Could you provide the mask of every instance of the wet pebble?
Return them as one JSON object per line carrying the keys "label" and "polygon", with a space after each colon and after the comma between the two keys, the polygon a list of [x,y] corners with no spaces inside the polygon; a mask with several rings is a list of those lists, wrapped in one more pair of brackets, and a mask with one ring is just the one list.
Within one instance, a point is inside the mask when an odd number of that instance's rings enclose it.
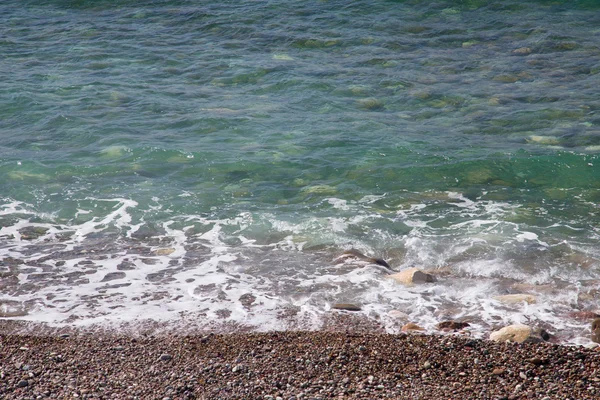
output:
{"label": "wet pebble", "polygon": [[356,312],[357,311],[361,311],[361,307],[357,305],[349,303],[337,303],[332,305],[333,310],[334,309],[341,310],[352,311]]}

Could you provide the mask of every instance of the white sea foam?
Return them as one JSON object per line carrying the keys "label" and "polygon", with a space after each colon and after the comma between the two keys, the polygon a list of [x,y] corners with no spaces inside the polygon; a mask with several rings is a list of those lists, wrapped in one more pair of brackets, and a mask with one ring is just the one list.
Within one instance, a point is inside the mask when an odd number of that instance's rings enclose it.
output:
{"label": "white sea foam", "polygon": [[[0,305],[5,312],[16,303],[23,304],[27,312],[10,318],[83,326],[152,320],[205,328],[231,322],[260,330],[320,327],[335,302],[354,302],[362,306],[362,313],[392,332],[398,332],[403,322],[413,321],[432,331],[440,320],[463,318],[471,321],[471,332],[477,336],[486,335],[493,327],[507,323],[542,324],[571,343],[585,343],[585,324],[565,317],[575,307],[594,308],[593,292],[600,288],[597,269],[567,269],[548,258],[546,267],[530,267],[527,257],[531,243],[546,252],[552,247],[535,232],[505,218],[516,208],[504,203],[468,200],[458,193],[448,193],[448,207],[440,213],[439,204],[417,203],[383,216],[370,208],[381,196],[346,202],[328,199],[328,205],[344,213],[324,218],[310,215],[295,217],[245,212],[230,218],[210,218],[194,215],[178,216],[157,225],[161,228],[144,239],[148,227],[136,201],[125,199],[87,199],[89,203],[103,205],[104,213],[92,207],[77,207],[74,220],[83,215],[82,223],[29,222],[42,219],[26,204],[10,201],[0,206],[0,215],[20,215],[17,220],[0,228],[0,260],[9,257],[25,263],[3,268],[4,274],[13,272],[19,282],[0,291]],[[367,254],[380,255],[387,249],[374,247],[373,235],[405,251],[393,260],[396,270],[412,266],[440,272],[437,283],[405,287],[385,278],[385,272],[381,266],[346,259],[342,265],[332,262],[343,249],[355,247]],[[537,303],[508,305],[494,300],[494,296],[524,291],[537,297]],[[377,226],[381,223],[405,224],[406,233],[394,233]],[[583,245],[572,245],[575,254],[598,256]],[[366,231],[364,239],[348,233]],[[394,309],[405,319],[389,316]]]}

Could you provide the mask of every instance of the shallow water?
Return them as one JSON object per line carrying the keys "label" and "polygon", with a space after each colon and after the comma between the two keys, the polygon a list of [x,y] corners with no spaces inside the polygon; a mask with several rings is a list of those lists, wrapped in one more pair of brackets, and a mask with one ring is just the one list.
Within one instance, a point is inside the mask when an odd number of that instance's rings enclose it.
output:
{"label": "shallow water", "polygon": [[[11,2],[0,4],[0,77],[0,132],[0,311],[5,317],[61,324],[120,324],[149,318],[215,329],[228,323],[256,330],[320,328],[333,303],[349,302],[361,305],[363,314],[395,333],[407,319],[431,329],[442,319],[469,319],[474,336],[510,322],[538,323],[567,343],[587,343],[588,323],[567,317],[574,310],[597,310],[600,285],[599,216],[600,185],[599,14],[595,2],[438,2],[402,1],[349,3],[341,1],[290,3],[159,1],[140,6],[138,2],[71,1]],[[394,284],[380,267],[334,260],[350,247],[385,259],[397,270],[415,266],[438,274],[438,283],[407,288]],[[536,304],[501,305],[493,296],[524,292],[538,296]]]}

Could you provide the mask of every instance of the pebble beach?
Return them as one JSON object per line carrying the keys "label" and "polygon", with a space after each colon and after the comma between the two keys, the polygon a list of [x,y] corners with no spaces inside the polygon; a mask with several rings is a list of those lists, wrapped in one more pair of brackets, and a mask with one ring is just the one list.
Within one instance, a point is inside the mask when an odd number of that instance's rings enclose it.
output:
{"label": "pebble beach", "polygon": [[5,321],[0,327],[0,398],[5,399],[181,399],[473,399],[594,399],[600,398],[600,352],[580,347],[571,347],[545,343],[500,343],[454,335],[386,334],[345,330],[340,326],[338,330],[224,334],[200,333],[189,335],[157,334],[127,334],[112,332],[93,333],[84,331],[19,330]]}
{"label": "pebble beach", "polygon": [[22,399],[253,399],[276,400],[343,399],[600,399],[600,60],[600,2],[593,0],[482,0],[306,1],[64,1],[5,0],[0,2],[0,309],[0,400]]}

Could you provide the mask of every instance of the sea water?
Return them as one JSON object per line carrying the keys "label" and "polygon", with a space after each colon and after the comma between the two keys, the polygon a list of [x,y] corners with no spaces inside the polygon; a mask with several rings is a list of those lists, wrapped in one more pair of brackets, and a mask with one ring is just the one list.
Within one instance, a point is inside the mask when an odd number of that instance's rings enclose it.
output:
{"label": "sea water", "polygon": [[[542,326],[566,343],[586,343],[590,323],[568,317],[574,311],[597,311],[600,288],[600,96],[600,8],[595,1],[415,1],[99,1],[86,0],[8,1],[0,3],[0,314],[3,318],[42,322],[57,326],[116,326],[158,321],[170,327],[224,330],[320,329],[332,314],[333,303],[356,303],[364,319],[395,333],[409,320],[433,331],[438,322],[449,319],[469,320],[471,334],[482,336],[501,325],[520,323]],[[394,283],[380,266],[337,258],[351,248],[386,260],[396,271],[416,266],[437,276],[437,282],[407,287]],[[519,293],[535,295],[535,303],[502,304],[494,296]]]}

